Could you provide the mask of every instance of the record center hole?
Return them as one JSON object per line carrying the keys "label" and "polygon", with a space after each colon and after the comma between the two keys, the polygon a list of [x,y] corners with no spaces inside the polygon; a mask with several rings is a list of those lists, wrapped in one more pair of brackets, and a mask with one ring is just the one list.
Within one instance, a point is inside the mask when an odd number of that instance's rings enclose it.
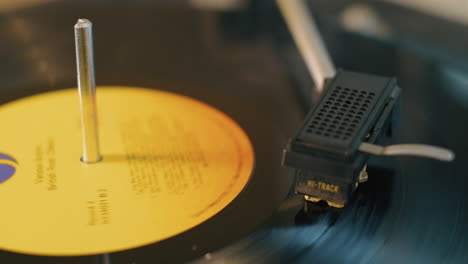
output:
{"label": "record center hole", "polygon": [[97,163],[103,160],[103,157],[101,156],[100,155],[96,161],[85,161],[83,157],[80,157],[80,161],[84,163],[89,164]]}

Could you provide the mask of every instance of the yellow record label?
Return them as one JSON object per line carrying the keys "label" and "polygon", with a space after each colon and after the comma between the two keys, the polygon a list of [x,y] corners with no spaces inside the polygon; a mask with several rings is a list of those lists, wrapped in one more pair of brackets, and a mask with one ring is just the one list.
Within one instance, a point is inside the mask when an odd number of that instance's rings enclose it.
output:
{"label": "yellow record label", "polygon": [[76,89],[47,93],[19,100],[0,107],[0,249],[22,253],[42,255],[84,255],[118,251],[150,244],[179,234],[205,221],[225,208],[245,187],[252,173],[254,164],[254,153],[247,135],[232,119],[214,108],[193,99],[171,93],[132,87],[99,87],[97,94],[98,119],[100,143],[103,161],[93,164],[80,163],[82,147],[79,99]]}

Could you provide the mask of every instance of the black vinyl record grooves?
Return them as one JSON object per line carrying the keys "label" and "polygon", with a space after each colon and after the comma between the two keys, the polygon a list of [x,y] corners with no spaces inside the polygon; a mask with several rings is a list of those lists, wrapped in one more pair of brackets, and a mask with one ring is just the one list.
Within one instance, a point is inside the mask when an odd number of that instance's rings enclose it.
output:
{"label": "black vinyl record grooves", "polygon": [[432,73],[417,59],[411,58],[399,83],[402,90],[402,107],[397,142],[441,145],[453,150],[456,155],[455,162],[447,163],[417,158],[371,158],[380,168],[369,168],[369,181],[360,185],[348,206],[341,212],[330,212],[319,207],[305,211],[302,197],[292,193],[293,172],[281,167],[282,149],[303,118],[304,112],[288,79],[284,65],[274,54],[272,48],[261,41],[252,41],[248,47],[236,42],[211,44],[214,32],[202,30],[211,17],[188,8],[165,5],[161,7],[124,5],[112,7],[78,5],[63,1],[0,16],[1,56],[0,67],[0,103],[6,103],[29,95],[76,86],[73,40],[73,25],[79,17],[86,17],[94,22],[97,85],[131,85],[170,91],[197,99],[224,111],[244,129],[252,142],[255,153],[255,169],[247,188],[226,208],[209,220],[186,232],[158,243],[131,250],[110,253],[106,256],[42,257],[0,251],[0,263],[58,263],[83,264],[99,262],[117,264],[170,263],[462,263],[468,263],[468,200],[467,189],[468,131],[467,106],[445,89],[443,84],[412,73],[418,68],[428,74]]}

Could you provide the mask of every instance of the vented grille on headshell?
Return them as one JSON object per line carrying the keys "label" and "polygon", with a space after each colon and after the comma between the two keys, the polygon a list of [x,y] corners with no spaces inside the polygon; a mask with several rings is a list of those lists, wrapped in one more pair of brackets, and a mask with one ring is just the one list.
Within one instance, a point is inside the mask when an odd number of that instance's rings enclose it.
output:
{"label": "vented grille on headshell", "polygon": [[335,86],[321,102],[311,119],[307,127],[306,131],[315,137],[332,138],[339,140],[347,140],[351,138],[356,131],[365,120],[363,120],[367,113],[373,106],[376,100],[375,93],[356,88],[351,89],[347,87]]}

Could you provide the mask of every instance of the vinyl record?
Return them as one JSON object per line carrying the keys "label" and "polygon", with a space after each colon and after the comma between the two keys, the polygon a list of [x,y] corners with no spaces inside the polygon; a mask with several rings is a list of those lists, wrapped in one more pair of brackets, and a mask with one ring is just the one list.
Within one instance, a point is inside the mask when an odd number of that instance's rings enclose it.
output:
{"label": "vinyl record", "polygon": [[[3,79],[0,100],[4,105],[29,96],[76,86],[76,74],[72,32],[77,17],[87,16],[97,24],[101,17],[100,27],[95,26],[95,47],[98,85],[139,86],[186,96],[217,109],[242,128],[252,145],[255,166],[246,186],[226,207],[205,221],[179,234],[154,243],[105,255],[112,261],[125,263],[140,262],[182,263],[202,257],[206,252],[215,250],[227,245],[253,231],[270,217],[288,193],[293,180],[289,171],[281,167],[281,153],[276,150],[282,148],[289,135],[300,121],[302,114],[297,104],[293,103],[294,93],[287,89],[280,89],[271,97],[264,96],[265,91],[289,85],[284,77],[281,82],[271,81],[261,83],[236,76],[239,69],[235,66],[232,71],[225,68],[217,59],[199,51],[200,43],[186,46],[183,41],[178,41],[183,47],[173,45],[173,40],[184,39],[196,40],[200,35],[192,31],[176,30],[177,34],[168,33],[162,38],[152,35],[152,30],[166,30],[162,23],[153,23],[152,29],[144,26],[155,17],[155,10],[142,7],[112,8],[105,11],[84,5],[70,8],[68,3],[57,3],[42,7],[23,10],[2,18],[0,28],[4,37],[4,48],[1,52],[7,60],[16,62],[3,69],[3,73],[10,72]],[[33,255],[2,250],[0,254],[0,262],[29,263],[94,263],[105,260],[102,255],[54,257]],[[114,23],[103,24],[105,16],[110,13],[130,18],[131,22],[124,23],[118,28],[134,36],[113,42],[108,38],[115,27]],[[157,17],[170,19],[174,16],[197,17],[192,11],[171,9],[167,10],[159,9]],[[171,23],[177,28],[186,28],[191,23]],[[272,67],[262,67],[268,72],[278,72],[272,62]],[[30,116],[25,122],[39,120],[37,116]],[[73,122],[79,126],[79,119]],[[57,23],[57,19],[67,21]],[[37,68],[38,63],[43,66]]]}
{"label": "vinyl record", "polygon": [[0,225],[10,227],[3,232],[0,248],[18,253],[52,256],[69,256],[102,254],[129,249],[158,242],[184,232],[211,218],[228,205],[246,187],[254,168],[254,151],[247,136],[237,124],[215,109],[186,97],[147,89],[127,87],[99,87],[98,96],[101,161],[94,163],[84,163],[80,161],[81,125],[76,89],[66,90],[38,95],[5,105],[0,108],[0,118],[4,125],[0,137],[10,139],[0,144],[0,148],[9,154],[1,154],[8,167],[0,171],[3,176],[0,194],[0,200],[10,202],[2,203],[0,210],[9,218],[2,218]]}
{"label": "vinyl record", "polygon": [[[2,168],[2,200],[10,200],[0,209],[10,218],[3,218],[2,225],[11,227],[3,232],[1,248],[12,253],[3,252],[4,257],[16,260],[50,261],[61,256],[73,257],[127,251],[132,253],[152,247],[160,248],[174,239],[179,241],[159,257],[176,260],[175,252],[182,258],[193,257],[213,240],[212,234],[220,227],[219,234],[229,241],[256,225],[251,219],[268,217],[273,211],[251,202],[238,205],[242,196],[257,195],[250,186],[271,184],[271,178],[261,181],[254,168],[254,150],[247,135],[235,122],[215,109],[190,98],[153,90],[129,87],[99,87],[98,95],[100,138],[103,151],[103,160],[95,164],[85,164],[79,161],[81,144],[78,96],[76,89],[50,92],[23,99],[1,106],[0,113],[4,126],[1,137],[11,139],[2,143],[2,164],[15,169],[14,173]],[[228,236],[223,226],[227,224],[237,231]],[[250,219],[243,223],[233,216],[247,215]],[[286,193],[288,184],[274,190]],[[181,240],[190,245],[183,250]],[[191,232],[198,232],[192,239]],[[214,242],[220,246],[223,240]]]}

